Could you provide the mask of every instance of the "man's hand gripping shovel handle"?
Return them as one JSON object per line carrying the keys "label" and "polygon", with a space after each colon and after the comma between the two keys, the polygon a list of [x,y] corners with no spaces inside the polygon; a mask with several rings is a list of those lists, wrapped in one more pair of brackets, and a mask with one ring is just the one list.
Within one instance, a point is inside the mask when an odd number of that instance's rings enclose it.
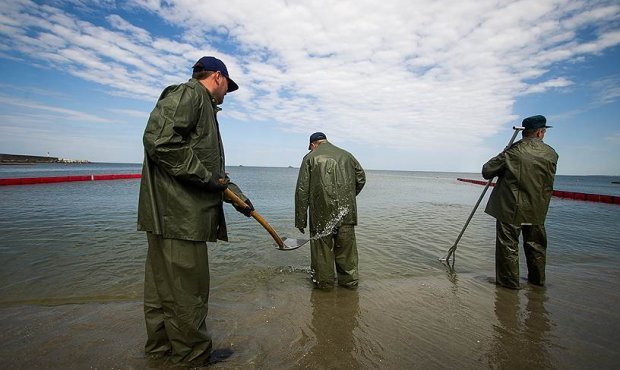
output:
{"label": "man's hand gripping shovel handle", "polygon": [[[269,233],[272,237],[280,249],[287,249],[283,241],[277,233],[261,215],[254,209],[250,214],[250,216],[257,220]],[[248,208],[247,204],[233,192],[229,189],[227,187],[224,191],[224,196],[229,199],[235,204],[239,207],[244,208]]]}

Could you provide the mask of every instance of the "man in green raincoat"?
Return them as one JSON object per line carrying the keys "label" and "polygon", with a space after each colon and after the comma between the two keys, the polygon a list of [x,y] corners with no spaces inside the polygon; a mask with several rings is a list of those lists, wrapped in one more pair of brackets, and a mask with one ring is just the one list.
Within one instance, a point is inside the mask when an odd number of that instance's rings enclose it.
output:
{"label": "man in green raincoat", "polygon": [[[356,197],[365,185],[365,173],[356,159],[349,153],[328,142],[325,134],[318,132],[310,135],[309,153],[303,158],[298,177],[295,198],[295,225],[303,234],[306,227],[309,208],[312,279],[316,287],[323,289],[332,289],[336,275],[339,285],[355,289],[358,284],[358,255],[354,227],[357,223],[357,214]],[[336,274],[334,270],[334,263],[336,267]]]}
{"label": "man in green raincoat", "polygon": [[558,157],[554,149],[543,141],[547,127],[545,116],[538,115],[523,119],[523,139],[515,143],[503,152],[488,161],[482,168],[482,175],[486,180],[498,176],[498,181],[490,196],[485,212],[496,218],[496,284],[515,289],[520,288],[518,247],[519,235],[523,233],[523,244],[528,270],[528,283],[544,286],[547,242],[546,230],[544,225],[552,192]]}
{"label": "man in green raincoat", "polygon": [[145,267],[144,308],[147,332],[146,353],[155,357],[168,356],[173,363],[199,364],[208,360],[212,345],[205,321],[207,315],[210,280],[206,242],[227,241],[227,232],[223,209],[223,190],[228,187],[247,203],[247,208],[236,208],[248,217],[253,208],[250,202],[228,178],[225,172],[224,152],[216,115],[226,93],[238,90],[238,85],[230,78],[226,67],[222,61],[213,57],[203,57],[193,67],[192,79],[185,83],[167,87],[162,93],[148,120],[143,138],[145,156],[140,187],[138,213],[138,230],[147,232],[148,252]]}

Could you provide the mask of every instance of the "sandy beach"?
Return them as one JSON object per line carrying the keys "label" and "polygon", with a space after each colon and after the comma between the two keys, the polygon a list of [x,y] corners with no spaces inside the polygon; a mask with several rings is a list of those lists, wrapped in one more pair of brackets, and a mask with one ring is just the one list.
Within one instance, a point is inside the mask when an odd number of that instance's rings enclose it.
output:
{"label": "sandy beach", "polygon": [[72,304],[56,306],[24,305],[0,307],[0,317],[2,328],[0,357],[6,369],[85,369],[91,368],[110,369],[135,369],[152,368],[142,351],[144,336],[144,325],[140,318],[143,306],[138,302]]}
{"label": "sandy beach", "polygon": [[[230,358],[209,367],[227,369],[337,369],[462,368],[536,368],[613,369],[620,359],[616,349],[618,315],[612,307],[606,309],[588,299],[598,299],[596,290],[584,293],[583,300],[565,295],[560,276],[551,272],[550,287],[540,288],[525,284],[522,290],[516,291],[495,287],[490,276],[461,274],[388,281],[389,291],[373,283],[365,283],[356,292],[341,288],[328,293],[312,289],[304,273],[285,271],[274,276],[265,277],[243,289],[233,289],[225,283],[214,288],[207,322],[214,341],[214,348],[230,348],[234,353]],[[141,301],[52,305],[6,305],[0,308],[0,323],[2,330],[0,353],[5,368],[16,369],[48,368],[53,369],[162,369],[174,367],[166,361],[146,358],[142,350],[145,337]],[[618,297],[608,297],[611,305]]]}

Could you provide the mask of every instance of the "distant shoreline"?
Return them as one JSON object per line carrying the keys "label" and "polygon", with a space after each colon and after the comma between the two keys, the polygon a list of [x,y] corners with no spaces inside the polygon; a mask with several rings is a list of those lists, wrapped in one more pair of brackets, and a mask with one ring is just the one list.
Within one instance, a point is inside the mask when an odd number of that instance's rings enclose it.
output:
{"label": "distant shoreline", "polygon": [[23,155],[9,154],[4,154],[0,153],[0,165],[30,165],[34,164],[67,163],[90,163],[89,161],[85,160],[64,159],[56,157],[42,156]]}

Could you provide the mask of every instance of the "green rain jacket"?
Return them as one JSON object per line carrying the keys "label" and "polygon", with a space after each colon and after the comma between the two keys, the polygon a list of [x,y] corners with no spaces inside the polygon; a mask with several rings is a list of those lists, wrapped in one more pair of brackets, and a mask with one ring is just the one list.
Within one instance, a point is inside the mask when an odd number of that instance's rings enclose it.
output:
{"label": "green rain jacket", "polygon": [[350,153],[335,146],[328,142],[324,142],[303,158],[298,177],[295,196],[295,227],[300,228],[307,228],[308,206],[310,210],[310,235],[330,233],[335,226],[344,225],[357,225],[357,216],[356,195],[360,193],[365,184],[365,173],[359,163]]}
{"label": "green rain jacket", "polygon": [[[191,79],[186,83],[167,87],[162,93],[154,109],[150,115],[143,137],[145,153],[140,189],[138,211],[138,230],[152,232],[165,238],[198,241],[228,240],[223,208],[223,192],[207,190],[207,184],[213,173],[225,178],[225,157],[216,114],[220,109],[207,89],[197,79]],[[230,183],[229,188],[243,199],[247,199],[235,184]]]}
{"label": "green rain jacket", "polygon": [[526,137],[484,164],[482,174],[485,179],[490,179],[496,176],[499,177],[487,204],[485,212],[503,222],[515,225],[527,224],[540,225],[544,224],[553,189],[554,178],[558,159],[558,155],[553,148],[546,144],[540,138]]}

